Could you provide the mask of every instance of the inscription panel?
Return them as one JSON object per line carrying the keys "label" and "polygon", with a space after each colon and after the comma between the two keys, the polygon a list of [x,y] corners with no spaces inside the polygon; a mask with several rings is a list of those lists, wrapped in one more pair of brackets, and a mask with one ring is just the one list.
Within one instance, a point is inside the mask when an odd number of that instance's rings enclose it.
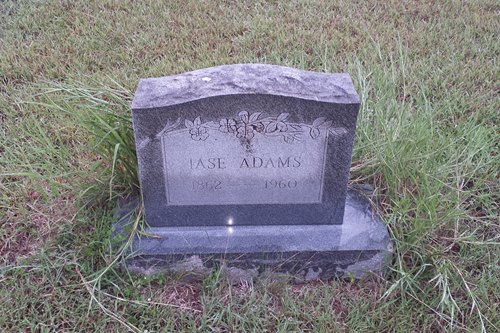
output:
{"label": "inscription panel", "polygon": [[251,113],[244,111],[233,117],[204,122],[202,118],[178,120],[164,129],[160,134],[162,143],[166,198],[169,206],[243,204],[289,204],[320,203],[322,199],[325,159],[329,132],[337,130],[330,127],[332,122],[322,117],[318,118],[311,124],[296,123],[289,121],[289,114],[283,113],[276,116],[264,116],[261,112]]}

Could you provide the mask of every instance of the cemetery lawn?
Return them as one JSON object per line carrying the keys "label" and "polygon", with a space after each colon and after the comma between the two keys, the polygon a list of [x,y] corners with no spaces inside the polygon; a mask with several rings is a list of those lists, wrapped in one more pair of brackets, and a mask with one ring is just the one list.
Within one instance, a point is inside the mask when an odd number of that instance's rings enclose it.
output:
{"label": "cemetery lawn", "polygon": [[[500,330],[499,113],[500,70],[498,65],[500,24],[498,1],[308,1],[165,1],[149,3],[126,1],[1,1],[0,5],[0,332],[300,332],[494,332]],[[134,190],[137,183],[129,111],[132,94],[139,78],[174,74],[215,65],[250,62],[269,63],[325,72],[349,72],[362,100],[351,172],[351,184],[371,184],[377,191],[377,204],[396,246],[392,265],[386,277],[372,276],[361,281],[337,281],[296,284],[265,278],[250,284],[230,285],[217,271],[202,281],[181,282],[176,276],[136,277],[120,273],[115,264],[122,258],[109,241],[116,197]]]}

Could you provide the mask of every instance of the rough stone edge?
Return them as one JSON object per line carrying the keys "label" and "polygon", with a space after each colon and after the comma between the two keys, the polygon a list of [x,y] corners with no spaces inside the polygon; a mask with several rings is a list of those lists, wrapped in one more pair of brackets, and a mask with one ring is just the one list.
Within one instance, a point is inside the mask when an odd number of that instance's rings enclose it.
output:
{"label": "rough stone edge", "polygon": [[320,102],[325,102],[343,104],[360,104],[360,99],[355,89],[349,73],[325,73],[302,70],[284,66],[264,64],[251,64],[235,64],[218,66],[200,69],[180,74],[155,78],[145,78],[140,80],[134,96],[131,108],[134,110],[156,108],[185,103],[204,98],[219,96],[241,94],[264,94],[298,98]]}

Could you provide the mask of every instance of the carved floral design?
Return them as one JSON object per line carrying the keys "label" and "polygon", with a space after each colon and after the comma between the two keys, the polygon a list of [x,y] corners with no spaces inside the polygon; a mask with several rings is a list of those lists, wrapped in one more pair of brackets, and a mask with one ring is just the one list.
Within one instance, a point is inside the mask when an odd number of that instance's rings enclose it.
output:
{"label": "carved floral design", "polygon": [[208,130],[207,126],[204,126],[201,122],[201,117],[197,117],[193,122],[189,120],[185,119],[185,125],[187,129],[188,127],[192,139],[198,141],[204,141],[209,137]]}
{"label": "carved floral design", "polygon": [[243,111],[238,114],[238,117],[230,118],[224,118],[219,121],[213,121],[202,123],[201,117],[197,117],[193,121],[186,119],[184,123],[190,134],[192,139],[198,141],[205,141],[209,136],[210,130],[217,130],[221,132],[234,135],[242,141],[248,143],[257,133],[268,136],[281,136],[285,142],[290,143],[301,140],[304,135],[308,135],[313,139],[318,138],[323,130],[330,131],[334,134],[339,134],[331,128],[332,122],[323,117],[318,118],[313,121],[312,125],[306,124],[293,123],[288,121],[290,115],[287,113],[282,113],[276,117],[268,117],[262,118],[262,112],[251,113]]}
{"label": "carved floral design", "polygon": [[220,119],[219,125],[220,123],[219,130],[220,131],[224,133],[232,133],[236,132],[237,128],[237,124],[235,120],[231,118],[225,118],[221,120]]}

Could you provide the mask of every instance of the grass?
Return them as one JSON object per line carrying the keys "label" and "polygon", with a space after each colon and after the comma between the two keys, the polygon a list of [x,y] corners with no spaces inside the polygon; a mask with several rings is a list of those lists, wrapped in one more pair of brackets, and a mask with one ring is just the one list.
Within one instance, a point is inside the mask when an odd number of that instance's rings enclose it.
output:
{"label": "grass", "polygon": [[[494,1],[401,2],[335,1],[148,2],[101,1],[81,2],[49,1],[2,1],[0,9],[0,332],[100,331],[309,332],[495,332],[500,328],[500,262],[498,119],[500,76],[498,64],[499,5]],[[263,278],[250,285],[231,285],[216,272],[201,282],[181,283],[174,276],[131,277],[115,271],[116,252],[108,242],[115,197],[137,187],[128,105],[140,77],[162,76],[215,65],[245,62],[263,62],[319,71],[350,72],[362,100],[350,182],[371,184],[378,190],[379,206],[395,244],[395,256],[389,276],[368,278],[359,282],[335,281],[296,285]]]}

